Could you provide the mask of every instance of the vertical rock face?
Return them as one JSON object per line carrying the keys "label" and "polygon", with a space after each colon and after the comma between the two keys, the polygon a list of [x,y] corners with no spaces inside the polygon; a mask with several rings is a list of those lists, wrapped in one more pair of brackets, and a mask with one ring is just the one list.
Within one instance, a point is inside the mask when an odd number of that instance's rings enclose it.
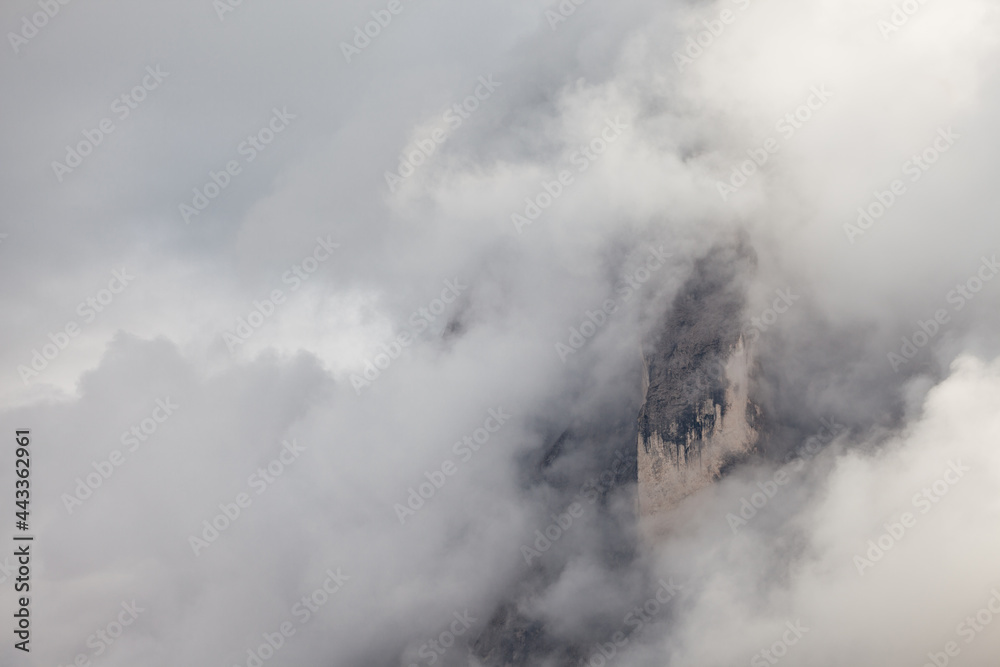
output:
{"label": "vertical rock face", "polygon": [[[668,516],[682,499],[718,479],[730,467],[753,452],[761,430],[761,416],[755,400],[753,348],[743,338],[746,291],[756,263],[754,251],[743,241],[717,246],[696,262],[692,273],[671,306],[656,338],[643,351],[642,401],[637,425],[633,420],[637,396],[633,394],[612,422],[604,416],[563,432],[532,467],[532,475],[553,490],[570,493],[558,507],[565,507],[583,479],[575,479],[567,491],[558,461],[565,456],[587,450],[598,463],[588,474],[600,479],[601,502],[594,505],[590,528],[580,530],[600,531],[599,547],[587,554],[608,571],[631,563],[634,532],[624,527],[603,503],[607,494],[638,480],[638,507],[643,534],[656,538],[669,525]],[[554,548],[538,560],[498,607],[471,647],[475,663],[488,666],[541,665],[549,667],[581,664],[593,655],[595,637],[569,639],[554,632],[535,616],[534,601],[558,582],[574,555]],[[621,452],[629,462],[614,479],[605,481],[603,474]],[[617,624],[608,632],[608,639],[621,628]]]}
{"label": "vertical rock face", "polygon": [[638,510],[647,534],[658,535],[668,524],[668,512],[686,497],[721,477],[729,467],[753,453],[760,435],[761,413],[754,399],[754,351],[742,336],[747,286],[756,264],[756,255],[745,241],[714,248],[696,263],[692,274],[676,298],[657,339],[644,352],[644,402],[638,418]]}

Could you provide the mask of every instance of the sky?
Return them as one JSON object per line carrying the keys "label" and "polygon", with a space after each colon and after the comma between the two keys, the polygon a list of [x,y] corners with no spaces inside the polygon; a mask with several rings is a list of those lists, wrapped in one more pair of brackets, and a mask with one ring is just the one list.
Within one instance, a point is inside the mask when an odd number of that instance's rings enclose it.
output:
{"label": "sky", "polygon": [[[32,634],[30,654],[14,649],[8,627],[0,664],[23,665],[430,665],[470,664],[467,645],[505,605],[544,629],[549,640],[583,648],[573,665],[716,665],[993,664],[1000,639],[989,601],[1000,611],[998,457],[1000,192],[996,187],[999,8],[986,0],[884,1],[425,0],[129,3],[19,0],[3,6],[0,255],[3,341],[0,357],[0,423],[12,446],[16,429],[31,430]],[[617,485],[594,504],[579,489],[604,471],[639,411],[642,345],[654,336],[698,258],[744,234],[759,265],[745,289],[774,436],[769,453],[684,503],[668,540],[644,542],[633,523],[634,485]],[[7,624],[16,605],[8,554],[0,573]],[[529,559],[537,533],[562,520],[558,540]],[[13,453],[0,464],[3,498],[14,498]],[[572,442],[541,475],[539,463],[569,428]],[[540,648],[520,664],[559,664]],[[0,531],[7,546],[17,531],[9,514]],[[646,617],[626,616],[652,599]]]}

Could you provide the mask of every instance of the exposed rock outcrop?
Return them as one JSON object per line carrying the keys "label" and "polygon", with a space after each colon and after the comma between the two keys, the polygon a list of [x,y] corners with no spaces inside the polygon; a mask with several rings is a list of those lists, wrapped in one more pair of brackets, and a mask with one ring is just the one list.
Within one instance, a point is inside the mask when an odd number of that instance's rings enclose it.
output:
{"label": "exposed rock outcrop", "polygon": [[[754,351],[743,336],[746,293],[756,262],[755,254],[745,240],[715,247],[698,262],[665,316],[655,339],[643,350],[642,394],[625,397],[620,414],[592,415],[552,439],[549,446],[526,464],[525,488],[543,486],[559,499],[552,506],[560,509],[576,499],[582,481],[597,478],[600,501],[593,506],[586,530],[601,534],[591,544],[587,559],[611,570],[628,566],[635,557],[636,536],[631,523],[614,516],[605,500],[638,481],[637,504],[643,534],[656,538],[668,525],[672,510],[686,497],[723,476],[729,468],[753,453],[762,431],[761,412],[755,403]],[[536,616],[535,601],[562,576],[575,554],[561,551],[562,541],[534,563],[495,611],[471,647],[471,664],[491,667],[512,665],[566,667],[583,663],[593,654],[595,641],[606,641],[621,629],[619,624],[604,629],[608,634],[569,638],[552,631]],[[559,465],[574,455],[591,464],[587,470]],[[638,424],[634,421],[636,405],[641,403]],[[628,465],[612,465],[620,456]],[[617,472],[605,479],[604,473],[611,468]]]}
{"label": "exposed rock outcrop", "polygon": [[754,399],[754,353],[743,334],[747,284],[757,263],[755,253],[744,240],[728,246],[717,246],[695,264],[694,271],[676,298],[656,341],[644,351],[644,402],[639,414],[638,451],[638,512],[647,534],[656,535],[669,525],[669,514],[684,498],[720,478],[731,466],[753,453],[760,436],[761,411]]}

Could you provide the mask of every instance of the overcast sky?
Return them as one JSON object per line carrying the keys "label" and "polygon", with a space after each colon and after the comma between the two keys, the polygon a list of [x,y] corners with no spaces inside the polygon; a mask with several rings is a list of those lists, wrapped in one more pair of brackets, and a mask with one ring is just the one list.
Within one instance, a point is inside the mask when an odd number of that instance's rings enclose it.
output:
{"label": "overcast sky", "polygon": [[[773,664],[758,653],[791,636],[786,665],[923,664],[956,641],[955,665],[988,665],[1000,646],[999,622],[968,634],[958,629],[1000,590],[1000,452],[1000,283],[997,169],[1000,11],[986,0],[894,4],[888,0],[747,0],[689,3],[666,0],[448,0],[117,3],[16,0],[3,6],[0,253],[3,344],[0,354],[0,425],[32,431],[33,632],[30,656],[12,649],[7,626],[2,665],[69,665],[81,655],[103,666],[243,665],[285,623],[293,630],[265,665],[428,665],[428,641],[462,627],[462,638],[432,664],[469,664],[464,644],[539,566],[545,583],[514,596],[523,614],[569,642],[608,641],[630,609],[655,596],[660,579],[686,582],[669,607],[615,650],[619,666]],[[600,517],[586,513],[533,571],[522,554],[570,496],[526,481],[524,470],[568,427],[592,429],[580,454],[563,465],[571,480],[600,465],[603,432],[638,413],[640,346],[655,331],[698,256],[742,232],[760,257],[746,318],[765,318],[779,291],[795,296],[789,310],[759,329],[759,355],[783,452],[797,451],[830,420],[843,427],[818,453],[803,454],[769,504],[736,530],[730,517],[779,470],[780,460],[751,465],[684,504],[671,539],[648,545],[625,567],[611,567],[598,556],[611,529],[632,536],[629,486],[614,492]],[[857,561],[909,511],[915,521],[871,567]],[[143,610],[113,643],[97,639],[129,604]],[[12,455],[6,449],[0,475],[6,499],[13,497]],[[588,320],[600,323],[577,351],[570,338]],[[4,615],[15,606],[4,568]]]}

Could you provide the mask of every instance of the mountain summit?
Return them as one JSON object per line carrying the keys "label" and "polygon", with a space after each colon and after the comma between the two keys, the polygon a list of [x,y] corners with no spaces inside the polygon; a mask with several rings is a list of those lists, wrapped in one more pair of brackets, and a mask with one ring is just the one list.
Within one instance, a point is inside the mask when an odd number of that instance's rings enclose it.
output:
{"label": "mountain summit", "polygon": [[643,401],[638,420],[638,514],[647,534],[656,535],[669,526],[668,513],[686,497],[720,478],[728,469],[754,452],[760,436],[762,415],[755,396],[755,366],[753,345],[743,336],[747,286],[756,266],[756,254],[746,241],[742,239],[734,243],[716,246],[697,262],[667,314],[657,339],[644,350]]}

